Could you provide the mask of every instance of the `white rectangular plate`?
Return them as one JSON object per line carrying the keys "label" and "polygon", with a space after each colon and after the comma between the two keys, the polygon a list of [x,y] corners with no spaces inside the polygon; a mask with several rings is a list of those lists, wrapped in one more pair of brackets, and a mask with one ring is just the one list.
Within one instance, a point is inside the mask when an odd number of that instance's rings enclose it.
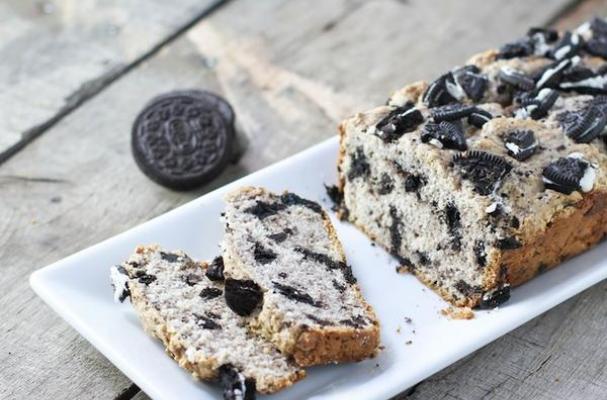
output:
{"label": "white rectangular plate", "polygon": [[[225,193],[243,185],[260,185],[275,191],[289,190],[329,206],[323,184],[336,182],[335,166],[337,150],[337,138],[332,138],[312,148],[206,195],[141,225],[35,272],[30,279],[33,288],[48,304],[152,398],[157,399],[220,399],[220,391],[214,386],[196,381],[165,354],[159,342],[148,337],[143,331],[128,301],[123,304],[114,304],[109,281],[109,266],[122,262],[138,244],[157,243],[168,249],[183,249],[194,258],[210,259],[217,255],[223,228],[219,220]],[[271,398],[275,400],[308,398],[319,399],[386,399],[404,390],[554,306],[607,277],[606,242],[514,290],[510,301],[497,310],[476,312],[474,320],[449,320],[439,312],[448,305],[410,275],[400,275],[395,272],[396,262],[351,225],[332,219],[367,300],[375,309],[381,321],[383,350],[377,358],[354,364],[311,368],[306,379]]]}

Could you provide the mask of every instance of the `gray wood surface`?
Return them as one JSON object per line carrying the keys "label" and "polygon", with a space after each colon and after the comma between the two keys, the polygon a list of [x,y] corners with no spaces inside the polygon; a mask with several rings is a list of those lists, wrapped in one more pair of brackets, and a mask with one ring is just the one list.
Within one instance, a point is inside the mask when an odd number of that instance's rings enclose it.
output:
{"label": "gray wood surface", "polygon": [[[0,259],[4,260],[0,283],[0,327],[4,345],[0,353],[0,398],[114,398],[132,386],[128,380],[54,314],[30,290],[26,280],[31,271],[159,215],[222,184],[292,154],[334,134],[336,123],[350,112],[383,102],[389,93],[408,81],[431,77],[463,61],[473,52],[497,45],[525,32],[527,27],[551,21],[569,1],[469,1],[445,0],[440,2],[382,0],[372,1],[315,1],[313,6],[287,0],[237,1],[229,3],[203,19],[160,52],[118,78],[0,166]],[[578,394],[598,395],[607,384],[605,373],[604,338],[606,306],[602,305],[605,285],[599,285],[499,340],[418,386],[410,398],[489,398],[522,399],[536,392],[548,399],[553,394],[574,397]],[[215,182],[191,193],[175,193],[153,184],[139,172],[130,155],[129,136],[132,119],[146,101],[154,95],[177,88],[204,88],[222,93],[235,107],[241,141],[245,150],[238,163],[230,166]]]}
{"label": "gray wood surface", "polygon": [[14,0],[0,2],[0,111],[0,162],[18,148],[19,144],[37,135],[47,126],[63,116],[131,67],[133,63],[147,56],[158,46],[167,41],[214,6],[219,0],[181,0],[177,2],[160,0],[89,1],[59,0]]}
{"label": "gray wood surface", "polygon": [[607,338],[605,334],[607,330],[607,305],[605,301],[607,288],[607,283],[602,282],[494,342],[467,358],[442,371],[416,387],[411,395],[401,399],[416,400],[499,399],[508,400],[531,399],[544,400],[607,399]]}

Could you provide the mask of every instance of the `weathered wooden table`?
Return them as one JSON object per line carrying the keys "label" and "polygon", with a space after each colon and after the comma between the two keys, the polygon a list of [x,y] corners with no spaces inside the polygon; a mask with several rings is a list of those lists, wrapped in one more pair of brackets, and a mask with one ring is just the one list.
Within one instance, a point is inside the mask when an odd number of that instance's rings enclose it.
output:
{"label": "weathered wooden table", "polygon": [[[146,399],[144,394],[35,296],[28,285],[28,275],[34,270],[152,218],[225,183],[299,151],[335,134],[338,121],[351,112],[381,103],[391,91],[411,80],[429,79],[476,52],[524,34],[529,25],[551,25],[570,28],[594,13],[606,12],[605,1],[543,0],[433,0],[335,0],[331,1],[243,0],[180,0],[52,1],[6,0],[0,3],[0,298],[0,399]],[[607,284],[602,282],[425,381],[399,398],[426,399],[607,399]],[[131,122],[144,103],[154,95],[177,88],[203,88],[222,93],[235,107],[244,149],[242,157],[211,184],[194,192],[176,193],[153,184],[140,173],[132,159],[129,144]]]}

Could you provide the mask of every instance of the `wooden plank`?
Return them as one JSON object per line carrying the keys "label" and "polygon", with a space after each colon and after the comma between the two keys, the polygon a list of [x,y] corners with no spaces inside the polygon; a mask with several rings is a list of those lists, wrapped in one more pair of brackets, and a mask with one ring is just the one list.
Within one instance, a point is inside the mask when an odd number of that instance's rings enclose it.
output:
{"label": "wooden plank", "polygon": [[218,4],[220,0],[182,0],[178,2],[168,2],[161,0],[135,0],[112,2],[98,0],[84,1],[57,0],[53,1],[9,0],[0,3],[0,57],[3,61],[0,67],[0,163],[26,143],[131,67],[135,63],[154,51]]}
{"label": "wooden plank", "polygon": [[596,16],[607,17],[607,2],[604,0],[585,0],[583,1],[577,2],[569,9],[556,19],[552,24],[553,27],[560,30],[568,30],[573,29]]}
{"label": "wooden plank", "polygon": [[607,349],[607,339],[604,333],[607,329],[605,296],[607,284],[603,282],[562,304],[482,349],[470,357],[453,365],[417,386],[411,396],[398,398],[411,400],[466,399],[493,399],[512,400],[535,399],[542,400],[597,399],[604,398],[607,390],[607,373],[605,369]]}
{"label": "wooden plank", "polygon": [[[235,1],[201,22],[196,28],[123,77],[55,125],[51,130],[0,166],[0,257],[4,262],[0,282],[0,306],[6,316],[0,323],[4,347],[12,353],[0,352],[0,396],[11,398],[80,398],[91,392],[102,398],[112,398],[128,388],[127,380],[75,333],[50,312],[27,287],[27,277],[31,271],[160,214],[230,180],[296,152],[334,134],[337,122],[349,113],[384,100],[389,92],[408,80],[432,76],[469,56],[474,51],[510,39],[514,32],[524,32],[528,24],[541,24],[566,3],[558,0],[547,5],[540,0],[511,2],[471,0],[469,9],[449,0],[431,8],[423,1],[317,1],[313,7],[285,0]],[[145,102],[154,95],[173,89],[199,87],[222,92],[234,106],[238,117],[239,132],[247,148],[241,160],[210,185],[189,193],[175,193],[153,184],[140,173],[130,155],[129,132],[133,118]],[[482,25],[496,22],[499,14],[500,29],[484,31]],[[448,44],[443,35],[458,38]],[[363,26],[365,35],[355,34]],[[425,48],[416,44],[424,39]]]}

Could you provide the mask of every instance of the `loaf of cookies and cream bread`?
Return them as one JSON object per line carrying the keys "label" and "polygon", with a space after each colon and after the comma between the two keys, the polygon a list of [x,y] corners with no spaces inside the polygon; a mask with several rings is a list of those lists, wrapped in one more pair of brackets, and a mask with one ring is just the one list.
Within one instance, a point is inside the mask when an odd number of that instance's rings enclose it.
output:
{"label": "loaf of cookies and cream bread", "polygon": [[[252,331],[272,342],[283,354],[288,355],[300,366],[353,361],[358,361],[376,354],[379,343],[379,322],[372,308],[364,299],[330,220],[319,204],[292,193],[274,194],[262,188],[244,187],[228,195],[224,217],[225,223],[225,235],[222,245],[226,287],[231,286],[237,289],[227,303],[241,315],[248,316]],[[252,294],[262,292],[258,299]]]}
{"label": "loaf of cookies and cream bread", "polygon": [[348,118],[340,124],[339,174],[340,214],[393,254],[399,260],[400,270],[408,270],[450,302],[460,306],[494,308],[510,298],[510,289],[598,243],[607,234],[607,137],[605,133],[607,118],[607,21],[595,19],[570,32],[534,28],[523,38],[472,57],[465,65],[454,68],[431,82],[417,82],[406,86],[392,95],[386,104]]}
{"label": "loaf of cookies and cream bread", "polygon": [[273,393],[291,385],[305,376],[305,372],[289,360],[264,339],[249,333],[245,319],[228,307],[226,300],[228,289],[224,284],[221,274],[222,266],[220,257],[210,264],[196,262],[180,251],[167,251],[155,246],[140,246],[126,262],[111,268],[111,275],[116,301],[124,301],[128,296],[146,332],[162,341],[168,354],[198,379],[221,381],[225,399],[254,399],[256,390],[263,393]]}

